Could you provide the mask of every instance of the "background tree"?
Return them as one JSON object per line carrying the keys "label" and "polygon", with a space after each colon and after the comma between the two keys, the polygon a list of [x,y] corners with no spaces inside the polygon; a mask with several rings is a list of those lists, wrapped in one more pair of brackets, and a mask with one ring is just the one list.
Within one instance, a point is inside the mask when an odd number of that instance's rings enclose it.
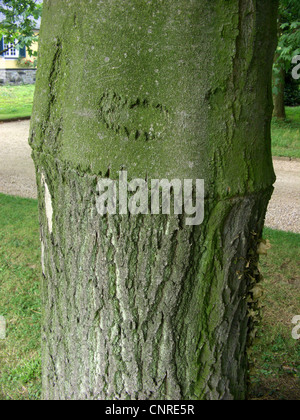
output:
{"label": "background tree", "polygon": [[[41,227],[43,278],[43,398],[48,399],[244,399],[246,395],[248,345],[255,334],[259,308],[259,290],[258,253],[264,248],[261,240],[266,208],[273,190],[274,175],[272,163],[270,129],[272,110],[272,67],[276,42],[277,0],[247,1],[125,0],[121,2],[90,0],[45,0],[39,51],[39,65],[30,139],[37,172]],[[206,187],[205,220],[201,226],[186,226],[184,215],[101,216],[96,212],[97,180],[105,176],[117,181],[121,169],[127,170],[130,179],[204,179]]]}
{"label": "background tree", "polygon": [[[36,22],[41,16],[42,10],[42,5],[40,0],[25,0],[21,1],[17,0],[0,0],[0,39],[5,36],[5,43],[14,45],[20,48],[27,48],[31,55],[36,55],[37,53],[31,49],[32,43],[38,41],[38,35],[35,34]],[[11,48],[3,49],[0,47],[0,55],[8,51]]]}
{"label": "background tree", "polygon": [[292,74],[289,70],[286,75],[285,81],[284,102],[286,106],[294,107],[296,106],[300,106],[300,81],[299,79],[297,80],[292,77]]}
{"label": "background tree", "polygon": [[296,55],[300,54],[300,2],[297,0],[280,0],[279,9],[278,32],[279,40],[275,58],[273,73],[273,82],[274,116],[281,119],[286,119],[285,106],[285,85],[286,73],[290,70],[292,63],[292,58]]}

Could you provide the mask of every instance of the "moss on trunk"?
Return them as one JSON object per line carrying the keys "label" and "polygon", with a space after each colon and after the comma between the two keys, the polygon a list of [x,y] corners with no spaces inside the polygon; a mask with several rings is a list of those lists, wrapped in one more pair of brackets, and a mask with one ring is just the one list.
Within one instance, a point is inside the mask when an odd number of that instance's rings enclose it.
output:
{"label": "moss on trunk", "polygon": [[[270,126],[272,111],[271,76],[276,34],[277,0],[216,0],[117,1],[45,0],[41,33],[39,66],[30,140],[37,169],[44,271],[43,374],[44,398],[52,399],[244,399],[246,394],[247,348],[256,323],[256,303],[250,291],[259,279],[257,250],[274,178],[270,146]],[[102,175],[116,180],[121,169],[126,169],[130,178],[204,179],[206,187],[205,223],[197,227],[187,227],[180,216],[99,216],[96,211],[97,181]]]}

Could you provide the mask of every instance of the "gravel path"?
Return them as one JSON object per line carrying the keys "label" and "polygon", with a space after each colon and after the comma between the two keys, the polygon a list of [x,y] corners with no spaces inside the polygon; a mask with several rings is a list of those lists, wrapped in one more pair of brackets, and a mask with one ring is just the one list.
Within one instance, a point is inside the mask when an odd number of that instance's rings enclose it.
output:
{"label": "gravel path", "polygon": [[30,121],[21,121],[19,122],[4,123],[0,124],[0,192],[5,194],[16,195],[27,198],[36,198],[37,194],[35,179],[35,172],[33,163],[31,157],[31,150],[28,144],[29,128]]}
{"label": "gravel path", "polygon": [[[36,198],[35,172],[31,157],[31,151],[27,142],[29,130],[29,121],[22,121],[20,122],[4,123],[0,125],[0,192],[7,194],[30,198]],[[291,161],[287,159],[274,158],[274,165],[277,178],[274,195],[269,205],[266,221],[266,226],[276,229],[300,233],[300,160],[295,160]]]}
{"label": "gravel path", "polygon": [[293,160],[274,158],[274,166],[277,179],[273,196],[269,204],[266,220],[266,226],[279,230],[290,231],[297,233],[300,233],[300,160]]}

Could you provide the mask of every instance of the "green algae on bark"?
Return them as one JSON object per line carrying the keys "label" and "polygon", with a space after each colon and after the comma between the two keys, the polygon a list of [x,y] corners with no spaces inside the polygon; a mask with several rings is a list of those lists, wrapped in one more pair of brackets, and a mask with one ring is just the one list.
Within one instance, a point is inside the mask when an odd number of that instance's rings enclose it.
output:
{"label": "green algae on bark", "polygon": [[[256,252],[261,236],[265,213],[274,181],[270,142],[272,60],[275,47],[277,1],[273,0],[196,0],[128,0],[120,1],[45,0],[41,33],[39,65],[30,139],[37,170],[43,255],[43,390],[45,399],[242,399],[246,396],[247,350],[255,322],[251,317],[251,291],[259,278]],[[100,176],[118,180],[119,170],[127,170],[130,178],[153,179],[204,179],[206,187],[205,219],[201,226],[187,227],[180,216],[100,216],[96,210],[97,182]]]}

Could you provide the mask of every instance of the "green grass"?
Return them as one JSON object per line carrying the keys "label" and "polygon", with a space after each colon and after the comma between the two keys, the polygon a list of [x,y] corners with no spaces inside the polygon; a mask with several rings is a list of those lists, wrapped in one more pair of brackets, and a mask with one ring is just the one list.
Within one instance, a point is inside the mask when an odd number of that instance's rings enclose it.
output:
{"label": "green grass", "polygon": [[271,243],[272,247],[266,256],[261,257],[260,267],[264,278],[263,284],[264,294],[263,302],[264,306],[263,313],[263,320],[258,340],[254,348],[253,358],[254,366],[251,377],[252,389],[252,397],[264,399],[291,399],[300,400],[300,342],[292,339],[292,321],[293,317],[300,314],[300,270],[299,266],[300,246],[300,235],[296,234],[272,230],[265,228],[265,236]]}
{"label": "green grass", "polygon": [[0,315],[5,317],[7,324],[7,338],[0,341],[0,400],[34,400],[40,398],[40,292],[39,288],[40,280],[40,253],[39,230],[36,201],[11,197],[0,194]]}
{"label": "green grass", "polygon": [[[17,400],[39,399],[41,394],[40,331],[40,295],[39,284],[41,271],[40,264],[40,250],[37,201],[15,198],[0,194],[0,315],[4,315],[7,321],[7,340],[0,340],[0,399]],[[300,276],[299,265],[300,235],[265,229],[265,238],[271,241],[272,247],[268,255],[261,258],[261,270],[264,276],[263,286],[265,291],[263,317],[258,340],[254,348],[252,359],[254,366],[251,372],[251,399],[300,399],[300,342],[292,339],[291,333],[293,327],[290,320],[296,315],[300,315]]]}
{"label": "green grass", "polygon": [[35,85],[24,85],[22,86],[0,86],[0,121],[11,119],[15,119],[19,118],[30,117],[32,112],[33,98]]}
{"label": "green grass", "polygon": [[273,156],[279,156],[296,158],[300,158],[300,107],[287,107],[286,109],[287,119],[284,121],[273,119],[272,124],[272,152]]}

